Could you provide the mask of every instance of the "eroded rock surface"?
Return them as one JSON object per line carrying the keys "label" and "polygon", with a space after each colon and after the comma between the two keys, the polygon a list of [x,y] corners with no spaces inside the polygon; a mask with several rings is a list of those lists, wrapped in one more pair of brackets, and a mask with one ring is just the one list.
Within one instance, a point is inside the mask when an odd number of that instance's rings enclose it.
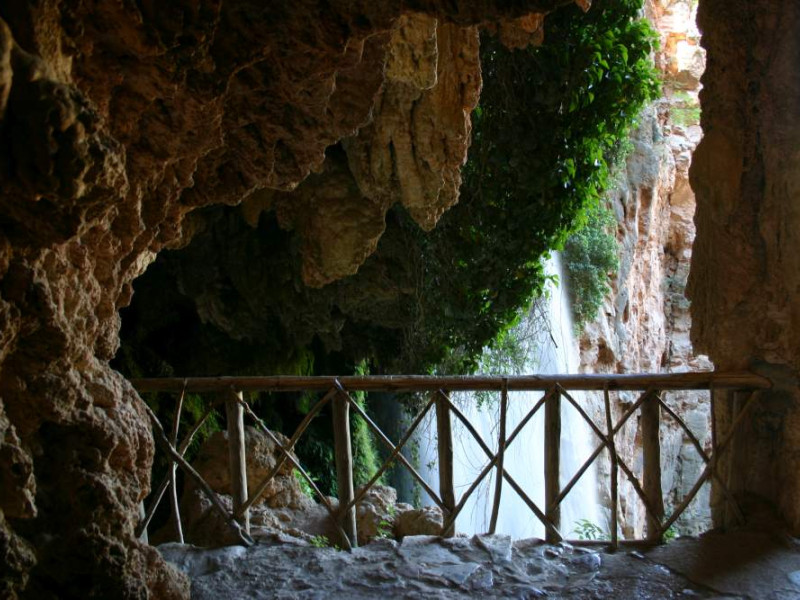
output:
{"label": "eroded rock surface", "polygon": [[303,240],[304,279],[307,284],[317,287],[353,273],[374,250],[384,229],[386,211],[396,203],[401,203],[424,229],[432,229],[443,212],[457,201],[461,180],[460,169],[466,160],[471,136],[470,114],[477,104],[481,84],[478,28],[439,23],[436,18],[419,13],[401,17],[387,44],[384,83],[375,98],[374,118],[354,135],[342,141],[347,161],[338,155],[329,156],[321,171],[292,193],[275,194],[272,199],[283,227],[299,230]]}
{"label": "eroded rock surface", "polygon": [[[704,0],[699,6],[698,21],[703,30],[703,44],[711,58],[702,80],[703,126],[705,137],[696,151],[690,177],[697,196],[697,240],[688,291],[692,302],[692,341],[701,350],[707,352],[717,366],[724,369],[755,366],[776,382],[774,391],[761,393],[746,423],[736,455],[747,458],[747,466],[735,465],[735,493],[755,493],[778,504],[796,533],[800,533],[800,416],[800,394],[796,377],[800,364],[800,255],[797,251],[800,228],[800,149],[800,75],[794,66],[800,53],[800,39],[787,33],[800,27],[800,6],[796,3],[763,6],[743,1]],[[729,430],[736,409],[733,395],[720,394],[717,404],[721,436]],[[732,39],[738,40],[737,51],[725,51]],[[724,516],[717,512],[717,521],[724,522]]]}
{"label": "eroded rock surface", "polygon": [[[214,433],[204,442],[192,464],[195,469],[214,490],[222,494],[231,495],[230,468],[227,432],[219,431]],[[260,430],[246,425],[245,430],[246,462],[248,497],[252,497],[262,482],[274,469],[282,455],[279,449],[272,439]],[[294,468],[289,461],[285,460],[262,494],[260,501],[272,507],[299,506],[299,498],[304,495],[293,473]],[[287,445],[289,440],[279,432],[272,433],[282,445]]]}

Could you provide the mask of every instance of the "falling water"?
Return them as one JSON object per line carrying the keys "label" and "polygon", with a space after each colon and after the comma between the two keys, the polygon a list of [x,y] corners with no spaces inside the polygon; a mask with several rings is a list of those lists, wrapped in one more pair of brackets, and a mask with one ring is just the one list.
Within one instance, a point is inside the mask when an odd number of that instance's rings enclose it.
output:
{"label": "falling water", "polygon": [[[555,254],[546,264],[546,273],[556,276],[557,281],[548,282],[548,294],[538,313],[533,310],[523,318],[520,329],[535,332],[525,344],[524,374],[553,374],[576,373],[578,364],[578,349],[574,334],[569,300],[563,285],[565,280],[559,254]],[[540,508],[544,509],[544,409],[540,410],[506,450],[504,461],[506,470]],[[591,454],[597,441],[574,407],[562,399],[561,470],[560,482],[563,488]],[[562,503],[561,532],[565,538],[575,537],[573,530],[577,521],[583,519],[599,525],[601,521],[595,469],[590,467]],[[457,499],[467,490],[487,461],[486,455],[459,421],[453,416],[454,478]],[[544,527],[508,483],[504,481],[496,532],[510,534],[513,538],[544,537]],[[470,534],[488,531],[495,484],[493,470],[467,502],[456,523],[457,532]],[[493,451],[497,449],[499,410],[497,402],[486,402],[480,407],[475,393],[454,394],[454,400]],[[438,489],[438,473],[436,469],[436,450],[435,427],[432,417],[427,424],[427,432],[420,441],[421,470],[434,489]],[[540,392],[511,392],[509,396],[507,434],[511,432],[541,397]],[[579,402],[583,401],[582,394],[576,393],[572,396]],[[424,494],[423,503],[430,504],[431,500]],[[535,321],[546,320],[546,327]]]}

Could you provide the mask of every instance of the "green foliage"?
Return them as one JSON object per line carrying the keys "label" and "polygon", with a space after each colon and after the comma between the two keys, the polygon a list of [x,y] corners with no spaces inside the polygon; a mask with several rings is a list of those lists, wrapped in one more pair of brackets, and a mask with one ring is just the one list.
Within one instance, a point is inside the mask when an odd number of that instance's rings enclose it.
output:
{"label": "green foliage", "polygon": [[[380,461],[376,445],[376,441],[373,433],[364,419],[351,409],[350,418],[353,458],[353,470],[354,486],[360,487],[366,484],[379,469]],[[351,395],[358,406],[368,412],[367,407],[366,394],[362,392],[351,392]],[[366,361],[362,361],[354,368],[354,375],[369,375],[369,369]],[[375,483],[381,485],[385,483],[385,479],[382,475]]]}
{"label": "green foliage", "polygon": [[389,505],[387,511],[388,515],[388,519],[383,519],[379,522],[376,535],[375,536],[376,539],[394,539],[394,534],[393,530],[394,526],[394,522],[396,515],[396,507],[393,505]]}
{"label": "green foliage", "polygon": [[[544,290],[541,295],[520,309],[509,327],[504,331],[484,350],[479,359],[477,372],[488,375],[519,375],[523,373],[539,339],[547,333],[549,325],[547,310],[548,290]],[[549,278],[555,279],[554,275]]]}
{"label": "green foliage", "polygon": [[[319,418],[313,420],[306,434],[301,437],[296,448],[297,455],[308,472],[313,472],[315,482],[323,493],[336,495],[338,491],[336,479],[334,448],[330,412],[326,409]],[[375,437],[364,419],[351,408],[350,413],[351,443],[353,458],[353,470],[354,486],[359,487],[367,483],[378,470],[380,463]],[[367,400],[364,393],[350,392],[355,403],[369,413]],[[375,483],[384,484],[386,479],[382,475]],[[361,367],[357,367],[355,374],[364,374]],[[317,397],[310,401],[312,405]]]}
{"label": "green foliage", "polygon": [[315,501],[319,500],[316,495],[308,480],[303,476],[299,470],[293,469],[292,473],[298,484],[303,494],[307,497]]}
{"label": "green foliage", "polygon": [[587,519],[579,519],[575,524],[573,531],[580,540],[602,540],[609,539],[607,534],[599,526]]}
{"label": "green foliage", "polygon": [[[410,449],[410,463],[415,469],[419,469],[421,463],[420,456],[420,443],[418,437],[410,440],[408,446]],[[417,509],[422,508],[422,488],[416,481],[413,487],[412,505]]]}
{"label": "green foliage", "polygon": [[563,254],[565,268],[569,275],[570,286],[568,290],[571,297],[576,329],[580,329],[582,325],[595,319],[605,297],[611,291],[608,283],[609,275],[616,274],[619,268],[618,247],[615,232],[617,223],[613,214],[603,202],[588,211],[585,225],[570,236],[565,244]]}
{"label": "green foliage", "polygon": [[[535,347],[549,332],[549,320],[546,310],[549,291],[545,290],[542,296],[533,300],[530,305],[519,310],[515,319],[507,330],[503,332],[487,347],[483,351],[478,362],[477,372],[486,375],[522,375],[533,366],[534,370],[537,365],[531,365],[531,358],[535,353]],[[476,391],[474,395],[480,408],[487,406],[496,406],[500,393],[495,391]]]}
{"label": "green foliage", "polygon": [[[363,418],[351,410],[351,430],[353,461],[353,471],[354,485],[359,488],[368,482],[378,470],[380,462],[373,433]],[[366,407],[365,394],[361,392],[352,394],[354,400],[362,409]],[[380,485],[385,483],[383,475],[375,482]]]}
{"label": "green foliage", "polygon": [[333,443],[330,423],[331,423],[330,415],[326,414],[315,420],[300,439],[296,447],[296,454],[307,472],[314,473],[315,481],[322,493],[335,496],[337,492]]}
{"label": "green foliage", "polygon": [[310,543],[313,547],[318,548],[327,548],[331,547],[330,540],[324,535],[317,535],[310,538]]}
{"label": "green foliage", "polygon": [[412,321],[404,328],[402,366],[423,370],[445,363],[451,371],[474,371],[479,354],[514,323],[520,308],[542,293],[544,278],[541,259],[552,248],[560,248],[585,207],[596,204],[609,183],[609,158],[618,149],[643,104],[658,93],[658,81],[649,58],[655,38],[648,24],[635,18],[642,2],[634,0],[599,0],[585,16],[569,7],[549,15],[544,26],[548,36],[541,47],[511,51],[489,36],[483,36],[481,55],[484,83],[480,107],[473,113],[473,142],[464,171],[460,202],[443,216],[436,229],[428,235],[407,234],[406,252],[418,251],[418,282]]}
{"label": "green foliage", "polygon": [[699,104],[698,106],[693,106],[673,107],[671,110],[671,116],[673,121],[678,124],[684,126],[698,125],[700,123],[701,111]]}
{"label": "green foliage", "polygon": [[375,538],[378,539],[393,539],[392,522],[384,519],[380,521],[378,526],[377,531]]}
{"label": "green foliage", "polygon": [[678,536],[678,532],[674,525],[668,528],[665,532],[663,537],[665,544],[675,540]]}

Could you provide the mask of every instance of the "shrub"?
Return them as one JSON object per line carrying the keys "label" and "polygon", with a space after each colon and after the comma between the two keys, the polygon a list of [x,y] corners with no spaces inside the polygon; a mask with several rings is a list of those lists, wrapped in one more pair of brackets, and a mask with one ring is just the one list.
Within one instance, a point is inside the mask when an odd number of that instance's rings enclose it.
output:
{"label": "shrub", "polygon": [[573,530],[580,540],[603,540],[608,539],[607,534],[598,525],[587,519],[581,519],[575,522],[575,526]]}
{"label": "shrub", "polygon": [[617,224],[613,214],[603,202],[587,212],[586,224],[568,238],[563,251],[564,265],[569,277],[568,289],[572,303],[576,329],[580,329],[586,323],[595,319],[606,295],[611,291],[608,281],[619,270],[618,246],[615,234]]}
{"label": "shrub", "polygon": [[[460,202],[444,215],[436,229],[427,236],[408,231],[403,249],[421,265],[399,356],[393,344],[390,362],[407,370],[420,370],[447,363],[449,371],[473,371],[484,347],[504,342],[504,334],[518,319],[519,311],[543,292],[545,277],[540,259],[550,251],[561,247],[587,207],[596,206],[610,184],[611,163],[623,153],[628,132],[642,106],[658,94],[658,79],[649,57],[656,39],[648,23],[637,18],[640,0],[597,0],[585,16],[572,6],[550,14],[545,22],[546,39],[542,46],[510,51],[488,35],[482,38],[481,55],[484,83],[480,104],[473,114],[473,142],[464,171]],[[601,235],[587,249],[605,256]],[[589,278],[587,291],[596,297],[597,289]],[[606,263],[589,261],[602,269]],[[591,305],[580,308],[582,315]]]}

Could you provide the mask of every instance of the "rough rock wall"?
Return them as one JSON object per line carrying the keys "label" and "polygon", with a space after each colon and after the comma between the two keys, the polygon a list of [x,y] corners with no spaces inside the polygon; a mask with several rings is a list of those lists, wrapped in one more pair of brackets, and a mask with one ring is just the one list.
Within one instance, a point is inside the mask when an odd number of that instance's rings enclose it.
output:
{"label": "rough rock wall", "polygon": [[[167,568],[155,552],[132,538],[138,503],[147,492],[153,447],[149,425],[131,386],[107,366],[118,345],[119,308],[129,303],[132,282],[162,248],[185,243],[184,215],[208,203],[236,203],[260,189],[290,190],[324,163],[325,148],[377,118],[376,99],[387,99],[384,67],[402,3],[298,0],[291,2],[188,0],[165,3],[86,3],[46,1],[0,3],[0,556],[0,595],[29,597],[170,598],[187,596],[186,580]],[[413,8],[469,30],[476,23],[552,10],[563,0],[452,2],[421,0]],[[428,165],[423,180],[427,200],[433,198],[431,171],[440,170],[444,202],[414,204],[415,217],[429,226],[452,200],[457,180],[452,161]],[[437,143],[451,147],[448,155],[455,158],[468,141],[469,123],[463,115]],[[462,60],[457,42],[448,46],[455,60]],[[467,90],[464,114],[475,91]],[[336,214],[329,225],[351,216]]]}
{"label": "rough rock wall", "polygon": [[[620,269],[612,284],[612,290],[595,322],[587,325],[580,340],[582,371],[625,373],[706,370],[714,367],[706,357],[695,355],[689,337],[691,322],[685,291],[695,236],[694,217],[695,199],[688,180],[693,151],[701,138],[697,94],[705,60],[694,18],[695,5],[689,0],[654,0],[646,4],[646,14],[660,36],[660,48],[654,59],[663,77],[663,97],[642,112],[639,126],[630,138],[632,148],[614,189],[608,196],[618,223]],[[701,473],[704,464],[687,437],[666,415],[662,415],[661,439],[662,455],[662,483],[668,512],[682,500]],[[707,392],[672,392],[663,397],[705,445],[710,447],[710,406]],[[624,477],[620,479],[621,501],[621,526],[626,536],[642,537],[646,516],[634,489]],[[698,533],[710,527],[709,490],[706,485],[676,526],[682,534]],[[626,463],[641,476],[641,433],[634,418],[617,436]],[[633,394],[622,394],[612,405],[618,419],[637,397]],[[601,484],[601,494],[609,505],[607,486]],[[600,463],[602,475],[609,465]]]}
{"label": "rough rock wall", "polygon": [[346,157],[329,157],[318,173],[293,192],[262,193],[259,197],[261,208],[274,207],[282,227],[297,230],[303,239],[303,279],[309,286],[318,287],[353,273],[374,250],[385,227],[385,214],[398,201],[423,228],[432,229],[443,212],[457,201],[461,181],[460,169],[466,160],[471,134],[470,114],[477,104],[481,85],[478,28],[437,23],[434,17],[415,14],[402,17],[389,42],[385,68],[385,80],[375,99],[374,118],[354,135],[343,140]]}
{"label": "rough rock wall", "polygon": [[[703,0],[698,17],[709,59],[702,90],[704,139],[696,151],[690,177],[697,196],[697,240],[688,291],[692,302],[692,342],[710,356],[719,369],[756,366],[775,380],[777,389],[759,396],[757,405],[746,421],[742,443],[731,451],[739,455],[732,470],[737,492],[755,494],[774,503],[796,532],[800,532],[800,398],[796,375],[800,362],[800,255],[797,251],[800,231],[800,73],[797,67],[800,56],[800,5],[796,2],[763,2]],[[717,419],[723,436],[730,424],[733,409],[731,397],[719,395]],[[717,512],[714,519],[721,524],[725,514]]]}

